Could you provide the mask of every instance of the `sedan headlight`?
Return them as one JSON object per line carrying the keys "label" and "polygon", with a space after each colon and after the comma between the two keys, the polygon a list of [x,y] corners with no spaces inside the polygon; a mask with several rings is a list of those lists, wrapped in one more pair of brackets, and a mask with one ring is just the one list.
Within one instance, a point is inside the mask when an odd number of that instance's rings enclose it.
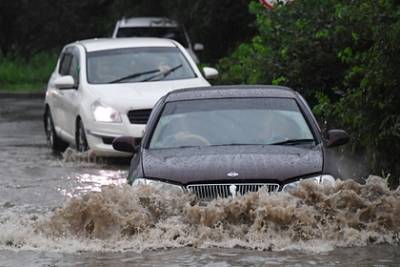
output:
{"label": "sedan headlight", "polygon": [[302,181],[311,181],[317,184],[329,185],[333,185],[335,183],[335,179],[333,176],[329,175],[318,175],[318,176],[301,179],[297,181],[284,185],[282,191],[286,192],[297,188],[301,180]]}
{"label": "sedan headlight", "polygon": [[182,186],[172,184],[155,180],[143,178],[137,178],[133,181],[132,186],[134,186],[147,185],[155,188],[161,191],[176,192],[184,192],[184,190]]}
{"label": "sedan headlight", "polygon": [[120,113],[113,108],[105,105],[99,102],[100,101],[95,101],[91,106],[93,114],[95,120],[99,122],[104,122],[121,123],[122,121],[120,114]]}

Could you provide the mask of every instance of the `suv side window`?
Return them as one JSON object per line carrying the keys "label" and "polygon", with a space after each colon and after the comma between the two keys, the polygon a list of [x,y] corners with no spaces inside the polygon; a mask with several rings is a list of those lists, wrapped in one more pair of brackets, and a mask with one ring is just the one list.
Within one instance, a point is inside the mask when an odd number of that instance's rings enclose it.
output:
{"label": "suv side window", "polygon": [[72,57],[73,56],[69,53],[63,53],[61,59],[59,69],[59,74],[65,76],[63,75],[68,75],[70,68]]}
{"label": "suv side window", "polygon": [[58,73],[63,76],[67,75],[71,75],[73,77],[75,82],[75,86],[78,87],[79,83],[80,63],[80,57],[79,50],[75,47],[71,48],[67,48],[63,54],[62,54]]}
{"label": "suv side window", "polygon": [[69,70],[68,75],[71,75],[74,79],[76,87],[77,86],[79,85],[79,80],[80,74],[79,76],[80,70],[80,61],[79,50],[76,48],[74,48],[71,52],[71,62]]}

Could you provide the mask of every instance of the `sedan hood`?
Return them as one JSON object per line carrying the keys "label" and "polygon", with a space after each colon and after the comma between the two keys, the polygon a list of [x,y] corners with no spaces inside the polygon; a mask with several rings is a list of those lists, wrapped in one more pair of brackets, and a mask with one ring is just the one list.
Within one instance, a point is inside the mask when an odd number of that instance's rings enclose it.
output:
{"label": "sedan hood", "polygon": [[[233,146],[174,149],[144,150],[142,155],[144,175],[149,178],[156,178],[173,182],[185,185],[200,182],[205,183],[209,182],[238,181],[251,181],[272,180],[280,182],[293,178],[322,172],[323,158],[320,146],[317,146],[311,149],[289,146],[269,146]],[[238,174],[236,177],[229,177],[228,174],[234,172]]]}
{"label": "sedan hood", "polygon": [[199,78],[194,79],[190,79],[166,81],[131,83],[101,84],[103,85],[90,85],[90,91],[94,98],[105,104],[114,108],[120,112],[124,113],[133,109],[151,109],[160,98],[169,92],[178,89],[196,87],[209,86],[209,84],[206,80]]}

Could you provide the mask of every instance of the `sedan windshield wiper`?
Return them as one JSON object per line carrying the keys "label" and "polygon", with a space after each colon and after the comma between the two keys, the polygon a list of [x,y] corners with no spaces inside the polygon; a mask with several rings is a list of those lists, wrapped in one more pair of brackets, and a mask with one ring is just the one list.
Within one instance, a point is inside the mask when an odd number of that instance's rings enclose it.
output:
{"label": "sedan windshield wiper", "polygon": [[153,69],[155,70],[151,70],[143,72],[134,73],[127,76],[122,77],[112,81],[108,82],[109,83],[117,83],[122,81],[139,77],[143,75],[145,75],[159,72],[161,70],[157,69]]}
{"label": "sedan windshield wiper", "polygon": [[295,145],[307,143],[314,142],[316,141],[313,139],[289,139],[287,140],[286,140],[274,143],[268,144],[271,145]]}
{"label": "sedan windshield wiper", "polygon": [[230,143],[226,144],[215,144],[207,145],[211,147],[222,146],[248,146],[261,145],[265,145],[263,144],[247,143]]}
{"label": "sedan windshield wiper", "polygon": [[162,78],[154,81],[157,81],[163,79],[175,71],[183,66],[184,65],[180,64],[164,72],[160,72],[152,76],[141,81],[139,82],[145,82],[150,81],[155,78],[161,74],[162,74]]}
{"label": "sedan windshield wiper", "polygon": [[198,148],[202,146],[194,145],[183,145],[181,146],[171,147],[171,149],[177,149],[192,148]]}

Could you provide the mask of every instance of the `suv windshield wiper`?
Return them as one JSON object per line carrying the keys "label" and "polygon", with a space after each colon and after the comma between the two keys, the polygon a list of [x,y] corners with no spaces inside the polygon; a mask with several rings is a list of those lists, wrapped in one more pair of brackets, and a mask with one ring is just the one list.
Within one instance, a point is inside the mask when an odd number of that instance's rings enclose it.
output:
{"label": "suv windshield wiper", "polygon": [[269,145],[295,145],[307,143],[314,142],[316,141],[313,139],[289,139],[287,140],[286,140],[274,143],[268,144]]}
{"label": "suv windshield wiper", "polygon": [[127,76],[122,77],[112,81],[108,82],[109,83],[117,83],[122,81],[139,77],[143,75],[149,74],[156,73],[160,71],[159,69],[153,69],[155,70],[151,70],[143,72],[134,73]]}
{"label": "suv windshield wiper", "polygon": [[161,74],[162,74],[162,78],[161,78],[157,80],[154,81],[156,81],[164,79],[166,77],[183,66],[184,65],[180,64],[164,72],[160,72],[150,77],[140,81],[141,82],[145,82],[150,81]]}

